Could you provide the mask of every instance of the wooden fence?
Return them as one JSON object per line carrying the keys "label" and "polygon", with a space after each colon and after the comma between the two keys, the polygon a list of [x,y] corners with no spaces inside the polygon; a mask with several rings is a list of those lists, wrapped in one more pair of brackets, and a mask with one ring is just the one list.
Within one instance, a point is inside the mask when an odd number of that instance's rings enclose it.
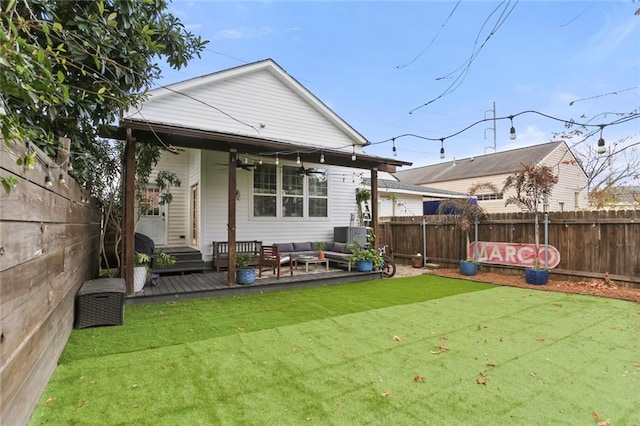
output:
{"label": "wooden fence", "polygon": [[[0,417],[2,424],[18,425],[26,424],[55,368],[72,328],[74,316],[74,297],[83,282],[98,275],[100,214],[96,205],[81,188],[52,162],[47,166],[48,157],[34,147],[38,154],[34,170],[26,171],[16,164],[16,158],[25,154],[26,148],[23,144],[8,148],[0,138],[0,176],[15,176],[20,183],[8,194],[0,188],[0,331]],[[51,187],[45,186],[45,177],[49,173],[52,183]],[[65,183],[58,181],[62,171]]]}
{"label": "wooden fence", "polygon": [[[640,287],[640,210],[602,211],[554,212],[549,214],[548,243],[557,248],[560,254],[560,264],[550,272],[557,278],[577,280],[609,277],[619,284]],[[378,243],[390,246],[397,262],[408,263],[412,255],[419,253],[426,255],[427,261],[453,267],[466,256],[464,235],[448,216],[424,216],[409,218],[394,218],[389,222],[381,223],[377,233]],[[478,225],[478,241],[518,243],[534,243],[534,218],[528,213],[502,214],[491,214]],[[523,268],[505,267],[485,264],[482,269],[521,275]],[[540,240],[544,243],[544,224],[540,222]],[[474,240],[473,226],[470,239]]]}

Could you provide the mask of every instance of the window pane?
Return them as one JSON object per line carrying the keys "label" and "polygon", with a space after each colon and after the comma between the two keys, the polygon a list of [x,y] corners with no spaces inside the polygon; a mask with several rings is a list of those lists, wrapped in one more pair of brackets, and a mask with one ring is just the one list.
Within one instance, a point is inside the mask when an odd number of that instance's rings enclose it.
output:
{"label": "window pane", "polygon": [[259,217],[276,217],[276,196],[266,196],[254,195],[254,216]]}
{"label": "window pane", "polygon": [[255,168],[253,176],[254,176],[254,194],[276,194],[277,189],[276,178],[276,165],[262,164],[264,165],[259,165]]}
{"label": "window pane", "polygon": [[288,217],[303,217],[303,197],[283,197],[283,216]]}
{"label": "window pane", "polygon": [[327,202],[327,198],[309,198],[309,217],[327,217],[328,215]]}
{"label": "window pane", "polygon": [[283,195],[297,195],[302,196],[304,192],[304,175],[299,172],[300,168],[288,167],[283,167]]}
{"label": "window pane", "polygon": [[327,178],[325,174],[311,174],[308,181],[309,183],[309,196],[322,196],[327,197]]}
{"label": "window pane", "polygon": [[153,216],[160,216],[159,197],[161,191],[157,188],[147,188],[143,190],[142,198],[143,199],[139,200],[140,204],[140,210],[142,215]]}

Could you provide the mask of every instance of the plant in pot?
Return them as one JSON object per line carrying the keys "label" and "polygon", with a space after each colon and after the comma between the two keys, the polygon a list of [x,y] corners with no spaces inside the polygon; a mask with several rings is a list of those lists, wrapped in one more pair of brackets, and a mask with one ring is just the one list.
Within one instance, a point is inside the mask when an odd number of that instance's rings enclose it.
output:
{"label": "plant in pot", "polygon": [[148,254],[136,252],[134,258],[134,292],[138,293],[138,292],[142,291],[147,280],[150,262],[151,262],[151,258]]}
{"label": "plant in pot", "polygon": [[320,260],[324,259],[324,251],[326,247],[326,246],[325,242],[321,241],[317,241],[319,242],[314,243],[314,248],[316,252],[317,250],[317,256]]}
{"label": "plant in pot", "polygon": [[374,246],[375,237],[370,234],[367,237],[367,245],[363,246],[357,241],[355,241],[351,244],[347,245],[351,251],[351,254],[349,258],[350,261],[355,263],[359,272],[371,272],[374,268],[377,269],[381,268],[383,264],[383,257]]}
{"label": "plant in pot", "polygon": [[[466,198],[449,199],[442,200],[438,207],[438,213],[451,217],[464,234],[466,243],[465,250],[466,254],[465,259],[460,261],[460,273],[463,275],[472,276],[477,274],[478,270],[478,257],[475,247],[473,253],[470,252],[470,231],[472,224],[476,225],[486,214],[485,210],[477,204],[474,195],[481,191],[486,191],[494,193],[499,192],[498,188],[491,183],[481,182],[471,186],[467,192],[468,194]],[[476,228],[475,238],[477,244],[477,229]]]}
{"label": "plant in pot", "polygon": [[240,285],[249,285],[254,283],[255,279],[255,269],[252,267],[250,265],[252,257],[250,253],[237,253],[236,258],[236,283]]}
{"label": "plant in pot", "polygon": [[550,167],[542,165],[536,166],[530,163],[522,163],[520,168],[506,179],[503,190],[514,189],[516,194],[510,197],[506,200],[505,205],[515,205],[534,215],[535,254],[532,268],[525,270],[525,278],[527,283],[540,285],[548,283],[548,269],[542,263],[540,257],[539,216],[540,208],[543,203],[546,203],[551,193],[553,186],[558,182],[558,178]]}

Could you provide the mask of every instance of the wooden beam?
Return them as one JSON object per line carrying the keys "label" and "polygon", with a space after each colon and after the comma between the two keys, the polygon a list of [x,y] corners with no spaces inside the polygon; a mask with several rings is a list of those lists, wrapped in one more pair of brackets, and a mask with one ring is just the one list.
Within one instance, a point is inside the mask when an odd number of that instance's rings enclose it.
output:
{"label": "wooden beam", "polygon": [[371,205],[372,227],[374,235],[374,241],[371,243],[377,248],[377,239],[376,235],[378,228],[378,192],[377,169],[373,167],[370,171],[371,177]]}
{"label": "wooden beam", "polygon": [[236,284],[236,207],[237,175],[236,164],[237,166],[237,152],[234,150],[230,150],[229,155],[228,184],[228,235],[227,239],[229,244],[228,249],[228,256],[229,260],[227,282],[229,287]]}
{"label": "wooden beam", "polygon": [[135,218],[135,172],[136,168],[135,161],[135,142],[132,137],[132,132],[130,128],[126,128],[126,139],[124,155],[124,164],[123,171],[124,175],[123,184],[123,222],[122,224],[123,236],[122,242],[123,246],[121,251],[122,255],[122,264],[121,277],[125,278],[127,292],[128,296],[134,294],[133,275],[134,268]]}

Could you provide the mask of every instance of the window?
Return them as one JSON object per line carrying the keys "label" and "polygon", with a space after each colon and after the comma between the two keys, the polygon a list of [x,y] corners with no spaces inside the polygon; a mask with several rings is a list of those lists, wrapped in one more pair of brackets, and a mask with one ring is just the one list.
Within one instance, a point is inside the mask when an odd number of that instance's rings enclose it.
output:
{"label": "window", "polygon": [[574,210],[576,210],[576,211],[580,209],[580,192],[574,192]]}
{"label": "window", "polygon": [[142,215],[151,216],[161,216],[160,207],[160,192],[159,188],[146,188],[142,190],[140,202],[140,211]]}
{"label": "window", "polygon": [[504,195],[501,191],[500,193],[480,194],[476,195],[476,197],[478,201],[494,200],[502,200]]}
{"label": "window", "polygon": [[259,217],[276,217],[277,193],[277,178],[275,165],[260,165],[254,170],[253,179],[253,204],[254,216]]}
{"label": "window", "polygon": [[328,217],[328,186],[325,170],[318,170],[311,173],[301,173],[301,167],[284,166],[280,168],[274,165],[263,165],[256,166],[253,177],[253,217]]}

